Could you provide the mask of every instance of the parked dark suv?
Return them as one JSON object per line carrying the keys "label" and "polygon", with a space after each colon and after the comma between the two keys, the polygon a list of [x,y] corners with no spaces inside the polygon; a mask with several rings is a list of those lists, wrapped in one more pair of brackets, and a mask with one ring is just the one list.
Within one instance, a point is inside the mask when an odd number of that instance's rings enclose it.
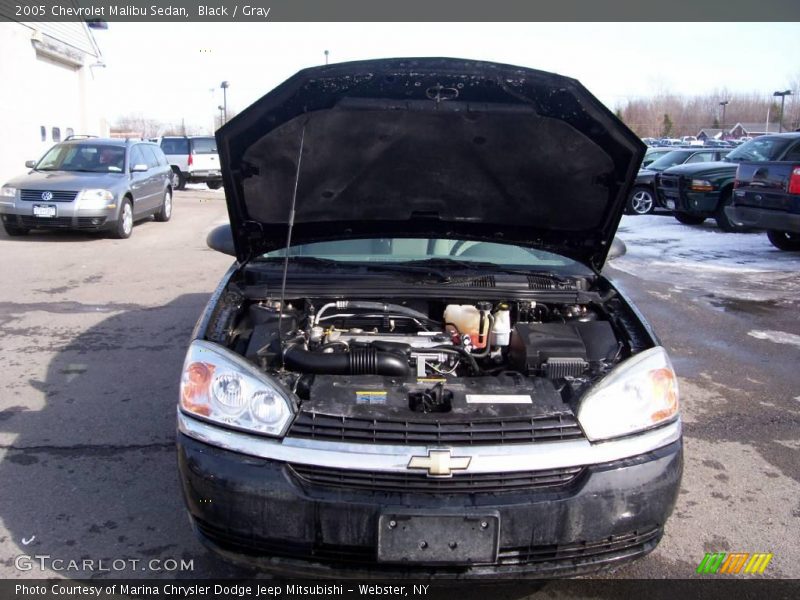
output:
{"label": "parked dark suv", "polygon": [[134,221],[154,214],[157,221],[169,221],[172,213],[172,193],[171,170],[158,144],[137,140],[106,139],[90,137],[65,141],[54,146],[38,161],[27,161],[25,165],[31,169],[27,174],[8,181],[0,192],[0,216],[6,232],[12,236],[25,235],[32,229],[65,228],[87,230],[107,230],[116,238],[128,238],[132,233]]}
{"label": "parked dark suv", "polygon": [[665,349],[632,303],[602,273],[646,146],[575,79],[525,68],[469,60],[415,58],[345,63],[302,70],[217,131],[230,223],[211,232],[208,245],[237,256],[197,323],[184,363],[178,408],[178,459],[185,501],[200,540],[223,557],[279,573],[299,575],[474,578],[566,576],[592,571],[644,555],[658,544],[680,488],[683,452],[677,381]]}
{"label": "parked dark suv", "polygon": [[636,179],[634,187],[629,195],[627,213],[632,214],[649,214],[657,207],[667,208],[657,201],[657,197],[655,182],[656,175],[661,172],[676,165],[718,161],[728,153],[731,149],[721,149],[696,147],[676,148],[659,157],[645,168],[640,169]]}
{"label": "parked dark suv", "polygon": [[660,202],[672,211],[676,219],[682,223],[691,225],[703,223],[706,218],[713,217],[721,230],[728,232],[744,231],[747,227],[743,223],[732,221],[726,209],[732,205],[735,176],[739,162],[758,162],[785,161],[787,156],[793,154],[797,146],[796,140],[789,134],[770,134],[757,137],[734,149],[719,161],[695,164],[685,164],[669,168],[658,174],[656,183]]}

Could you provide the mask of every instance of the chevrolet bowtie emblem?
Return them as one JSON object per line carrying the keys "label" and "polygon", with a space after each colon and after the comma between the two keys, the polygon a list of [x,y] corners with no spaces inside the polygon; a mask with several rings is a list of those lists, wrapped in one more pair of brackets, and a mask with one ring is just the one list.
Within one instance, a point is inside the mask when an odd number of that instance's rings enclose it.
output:
{"label": "chevrolet bowtie emblem", "polygon": [[452,457],[449,450],[429,450],[427,456],[413,456],[408,463],[408,469],[425,469],[430,477],[448,477],[452,475],[452,471],[459,470],[466,470],[470,463],[472,457]]}

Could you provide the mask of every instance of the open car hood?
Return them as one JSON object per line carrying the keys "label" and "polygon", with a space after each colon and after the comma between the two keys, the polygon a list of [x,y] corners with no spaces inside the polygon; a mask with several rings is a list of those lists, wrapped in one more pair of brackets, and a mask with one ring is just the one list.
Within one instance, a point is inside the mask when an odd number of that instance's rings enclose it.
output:
{"label": "open car hood", "polygon": [[445,58],[413,58],[363,61],[304,69],[271,91],[216,132],[236,256],[241,261],[285,246],[294,203],[293,245],[326,240],[389,237],[450,238],[508,243],[558,252],[599,271],[603,265],[646,148],[636,136],[576,80],[545,72],[495,63]]}

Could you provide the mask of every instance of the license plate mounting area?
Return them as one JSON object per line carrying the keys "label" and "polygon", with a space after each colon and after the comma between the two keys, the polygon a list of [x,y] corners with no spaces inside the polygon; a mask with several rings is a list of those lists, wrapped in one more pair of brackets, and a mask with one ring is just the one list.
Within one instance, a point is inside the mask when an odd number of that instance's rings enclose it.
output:
{"label": "license plate mounting area", "polygon": [[499,544],[500,518],[497,512],[481,514],[421,514],[396,511],[382,514],[379,518],[378,541],[378,561],[386,563],[452,565],[491,564],[497,560]]}

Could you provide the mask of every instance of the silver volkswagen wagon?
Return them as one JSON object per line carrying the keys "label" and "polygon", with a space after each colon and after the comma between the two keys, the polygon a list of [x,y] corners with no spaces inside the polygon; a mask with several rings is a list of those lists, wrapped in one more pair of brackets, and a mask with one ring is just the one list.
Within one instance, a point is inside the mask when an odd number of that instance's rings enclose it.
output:
{"label": "silver volkswagen wagon", "polygon": [[31,229],[76,229],[94,231],[107,231],[114,237],[123,239],[131,236],[134,221],[153,215],[157,221],[167,222],[172,216],[172,170],[158,145],[146,141],[85,137],[77,139],[69,139],[52,147],[40,160],[25,163],[31,169],[27,174],[8,181],[0,190],[0,218],[7,233],[12,236],[26,235]]}

